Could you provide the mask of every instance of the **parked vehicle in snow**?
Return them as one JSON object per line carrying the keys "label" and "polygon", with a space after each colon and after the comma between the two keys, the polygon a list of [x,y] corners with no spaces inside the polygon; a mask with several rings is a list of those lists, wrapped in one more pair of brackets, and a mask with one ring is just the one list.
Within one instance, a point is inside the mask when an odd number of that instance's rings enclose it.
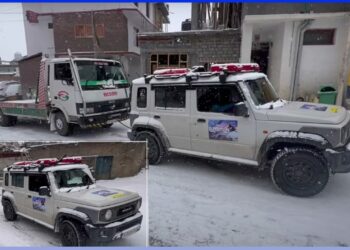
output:
{"label": "parked vehicle in snow", "polygon": [[6,101],[0,102],[0,126],[15,126],[18,117],[27,117],[47,121],[50,123],[50,130],[57,131],[60,135],[65,136],[71,134],[73,125],[78,125],[82,128],[93,127],[103,127],[107,128],[111,126],[113,122],[127,119],[130,110],[129,99],[129,85],[123,71],[122,66],[119,62],[112,60],[85,58],[74,58],[72,56],[65,58],[43,58],[40,65],[39,79],[37,93],[33,99]]}
{"label": "parked vehicle in snow", "polygon": [[302,197],[315,195],[325,188],[331,173],[345,173],[350,171],[350,147],[348,146],[350,134],[350,114],[343,107],[312,103],[286,101],[279,98],[267,77],[260,72],[258,64],[217,64],[211,66],[211,72],[201,73],[185,72],[177,74],[163,70],[162,74],[146,76],[133,81],[133,88],[130,118],[132,127],[128,134],[130,140],[147,140],[149,149],[148,157],[150,164],[158,164],[167,153],[172,152],[256,166],[261,169],[270,168],[272,182],[280,189],[288,194]]}
{"label": "parked vehicle in snow", "polygon": [[107,188],[96,185],[88,166],[82,162],[80,157],[70,157],[61,159],[41,159],[34,161],[17,162],[4,169],[4,180],[2,194],[2,202],[5,218],[10,221],[16,220],[18,214],[45,226],[55,232],[60,233],[63,246],[80,246],[88,244],[95,244],[115,240],[137,232],[141,227],[142,215],[139,211],[142,201],[141,197],[136,193],[123,190]]}
{"label": "parked vehicle in snow", "polygon": [[20,99],[22,98],[21,93],[21,85],[19,82],[13,81],[4,81],[0,82],[0,101],[11,99]]}

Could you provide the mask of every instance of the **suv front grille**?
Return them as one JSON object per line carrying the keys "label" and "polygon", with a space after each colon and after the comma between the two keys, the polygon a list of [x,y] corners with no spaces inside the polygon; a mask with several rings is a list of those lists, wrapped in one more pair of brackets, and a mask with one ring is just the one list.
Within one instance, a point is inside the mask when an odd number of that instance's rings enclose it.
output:
{"label": "suv front grille", "polygon": [[[107,222],[118,221],[125,218],[130,216],[136,213],[137,211],[137,204],[138,200],[125,204],[124,205],[111,208],[102,210],[100,213],[100,221],[103,222]],[[111,209],[112,211],[112,217],[110,220],[106,220],[104,216],[107,210],[108,210]]]}

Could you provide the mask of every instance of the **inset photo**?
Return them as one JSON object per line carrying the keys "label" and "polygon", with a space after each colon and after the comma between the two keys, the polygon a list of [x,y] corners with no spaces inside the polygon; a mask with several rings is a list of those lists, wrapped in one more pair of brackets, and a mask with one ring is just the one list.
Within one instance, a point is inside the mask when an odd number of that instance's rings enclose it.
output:
{"label": "inset photo", "polygon": [[0,242],[0,246],[146,246],[148,242],[147,225],[148,221],[146,151],[146,143],[141,142],[10,142],[0,143],[1,192],[0,231],[2,236]]}

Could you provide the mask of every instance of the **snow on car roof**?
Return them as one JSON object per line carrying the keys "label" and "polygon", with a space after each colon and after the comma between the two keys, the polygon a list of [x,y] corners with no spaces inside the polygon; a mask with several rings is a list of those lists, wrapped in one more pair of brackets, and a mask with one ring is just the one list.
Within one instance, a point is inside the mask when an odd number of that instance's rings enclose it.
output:
{"label": "snow on car roof", "polygon": [[[262,77],[266,77],[266,75],[262,73],[258,72],[249,72],[245,73],[228,74],[226,81],[227,83],[240,81],[251,80],[257,79]],[[185,75],[181,75],[183,76],[176,76],[165,78],[160,78],[152,77],[152,78],[149,83],[152,84],[182,84],[186,83],[186,79]],[[214,74],[210,76],[205,76],[203,75],[205,74],[198,74],[199,76],[203,76],[196,79],[192,80],[191,83],[212,83],[223,84],[221,83],[220,82],[219,76],[218,74]],[[134,80],[133,79],[133,84],[146,84],[145,77],[141,77]],[[197,75],[194,73],[190,73],[195,75]],[[208,75],[208,72],[204,72],[207,74]]]}

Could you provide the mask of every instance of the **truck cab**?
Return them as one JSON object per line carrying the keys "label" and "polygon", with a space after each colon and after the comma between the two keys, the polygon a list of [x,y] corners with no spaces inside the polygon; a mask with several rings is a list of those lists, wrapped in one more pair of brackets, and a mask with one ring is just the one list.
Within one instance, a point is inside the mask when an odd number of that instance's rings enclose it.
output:
{"label": "truck cab", "polygon": [[55,158],[49,159],[40,159],[33,161],[27,161],[17,162],[4,169],[4,180],[2,194],[2,202],[5,218],[10,221],[16,220],[18,215],[27,218],[48,228],[61,235],[62,246],[80,246],[107,242],[127,236],[141,230],[142,215],[139,211],[142,201],[138,194],[124,190],[107,188],[97,185],[87,165],[82,163],[81,157],[67,157],[59,160]]}
{"label": "truck cab", "polygon": [[260,73],[258,64],[235,64],[213,64],[210,72],[176,72],[163,70],[160,74],[147,76],[134,80],[130,118],[132,127],[128,134],[131,140],[148,140],[149,153],[148,157],[150,164],[158,164],[167,154],[172,152],[254,166],[260,169],[269,168],[274,183],[278,188],[291,195],[298,196],[309,196],[317,194],[326,186],[330,173],[350,172],[350,154],[346,147],[349,139],[350,115],[343,107],[322,104],[285,101],[280,99],[265,74]]}

